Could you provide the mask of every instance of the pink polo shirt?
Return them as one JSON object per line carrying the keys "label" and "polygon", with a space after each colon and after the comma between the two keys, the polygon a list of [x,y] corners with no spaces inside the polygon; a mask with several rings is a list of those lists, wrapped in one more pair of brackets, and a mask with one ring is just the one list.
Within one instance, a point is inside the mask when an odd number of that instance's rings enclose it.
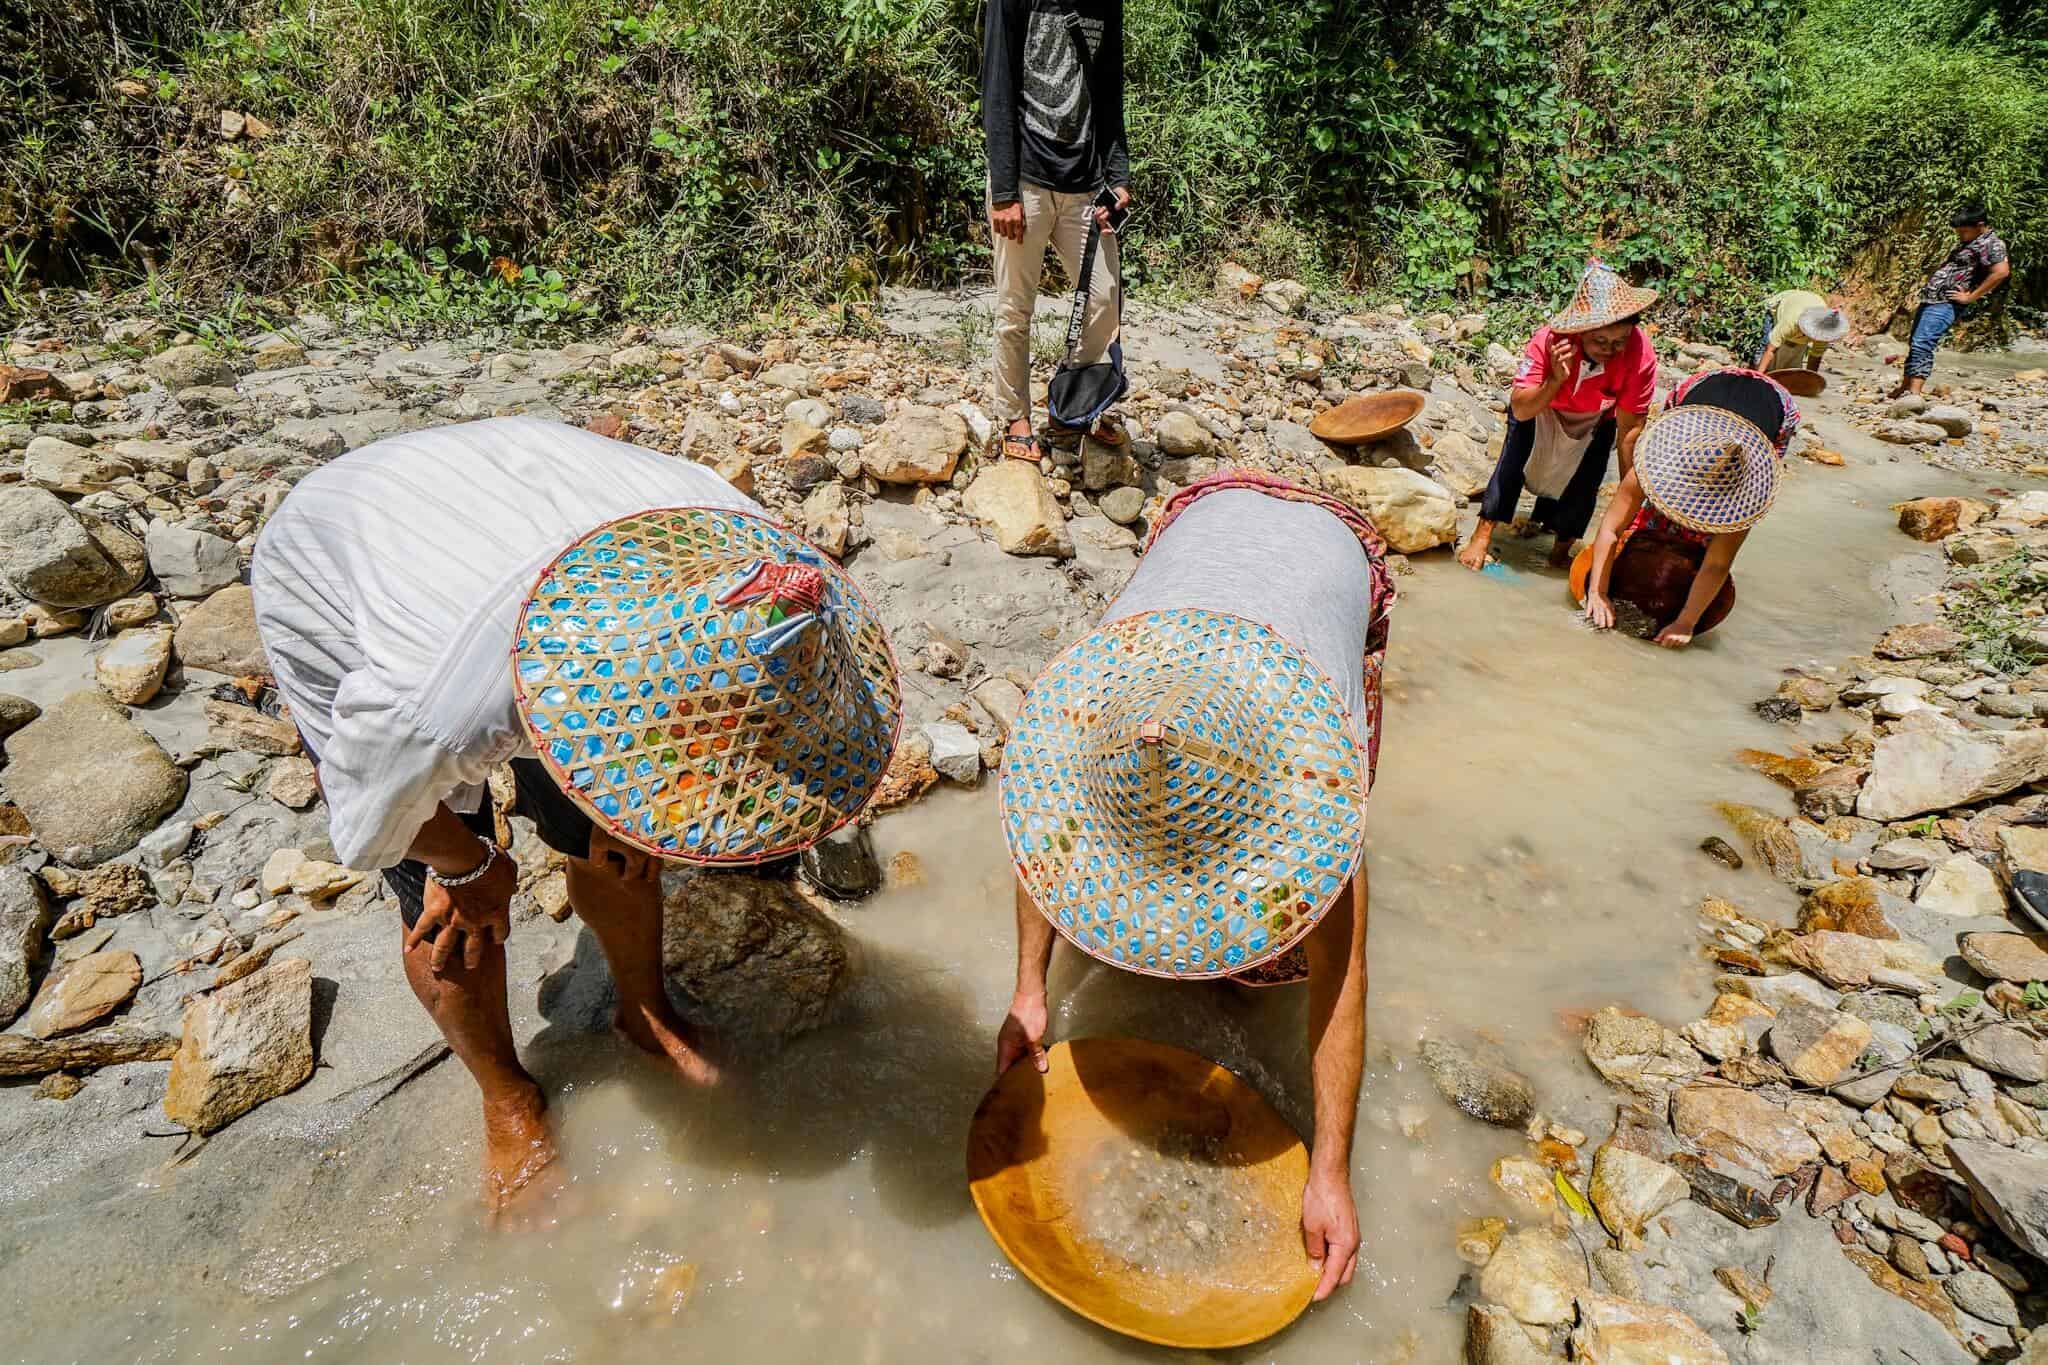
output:
{"label": "pink polo shirt", "polygon": [[[1612,408],[1646,416],[1652,402],[1657,380],[1657,362],[1652,342],[1640,326],[1634,329],[1620,352],[1603,366],[1595,367],[1588,361],[1575,338],[1565,337],[1573,346],[1573,369],[1550,405],[1558,413],[1596,413]],[[1527,344],[1513,384],[1517,387],[1534,387],[1545,383],[1549,367],[1549,346],[1559,337],[1548,325],[1538,328]]]}

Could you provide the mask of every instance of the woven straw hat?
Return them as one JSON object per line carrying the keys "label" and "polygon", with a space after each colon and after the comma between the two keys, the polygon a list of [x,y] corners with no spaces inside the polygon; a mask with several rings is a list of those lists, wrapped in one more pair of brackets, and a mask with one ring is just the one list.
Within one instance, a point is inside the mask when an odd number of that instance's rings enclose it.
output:
{"label": "woven straw hat", "polygon": [[850,578],[797,536],[758,516],[723,508],[650,509],[606,524],[569,546],[541,573],[523,613],[513,648],[519,712],[538,757],[564,791],[610,835],[652,853],[698,864],[750,865],[798,851],[854,818],[871,798],[893,753],[900,715],[899,681],[881,624]]}
{"label": "woven straw hat", "polygon": [[1635,471],[1648,500],[1673,521],[1699,532],[1718,533],[1740,530],[1757,523],[1770,508],[1778,489],[1780,469],[1772,443],[1754,423],[1725,409],[1688,403],[1667,411],[1646,426],[1636,448]]}
{"label": "woven straw hat", "polygon": [[1813,341],[1830,344],[1840,341],[1849,334],[1850,322],[1841,309],[1828,306],[1815,306],[1803,310],[1799,316],[1797,324],[1801,333]]}
{"label": "woven straw hat", "polygon": [[1234,974],[1285,951],[1314,927],[1354,873],[1361,853],[1367,765],[1338,692],[1317,666],[1277,634],[1254,622],[1197,608],[1144,613],[1104,625],[1060,655],[1035,682],[1005,748],[1001,780],[1005,833],[1020,880],[1043,914],[1076,946],[1108,963],[1143,974],[1192,979]]}
{"label": "woven straw hat", "polygon": [[1633,317],[1653,305],[1659,296],[1656,291],[1634,286],[1601,261],[1589,261],[1579,280],[1570,304],[1547,323],[1553,331],[1562,334],[1582,333]]}
{"label": "woven straw hat", "polygon": [[[978,1106],[969,1132],[967,1162],[971,1196],[994,1241],[1021,1273],[1063,1305],[1102,1326],[1157,1345],[1217,1351],[1254,1342],[1278,1332],[1308,1308],[1319,1275],[1301,1245],[1300,1208],[1308,1173],[1308,1150],[1283,1117],[1249,1084],[1215,1062],[1177,1048],[1131,1038],[1087,1038],[1052,1046],[1044,1075],[1028,1063],[1010,1067]],[[1171,1184],[1173,1199],[1157,1197],[1161,1184]]]}

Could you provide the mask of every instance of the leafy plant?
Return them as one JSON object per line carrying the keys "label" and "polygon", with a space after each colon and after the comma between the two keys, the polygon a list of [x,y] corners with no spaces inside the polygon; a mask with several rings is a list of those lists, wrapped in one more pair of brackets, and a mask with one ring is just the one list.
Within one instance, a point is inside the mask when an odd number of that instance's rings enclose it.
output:
{"label": "leafy plant", "polygon": [[[30,5],[0,104],[10,136],[0,189],[0,308],[18,314],[38,284],[164,281],[200,313],[230,297],[315,289],[405,327],[574,324],[625,313],[725,312],[870,295],[879,282],[954,283],[986,269],[985,170],[976,86],[985,5],[967,0],[482,0],[134,0],[124,5]],[[1661,317],[1696,334],[1732,341],[1776,287],[1843,283],[1880,297],[1923,269],[1954,197],[1981,192],[2022,264],[2011,305],[2048,302],[2048,198],[2048,35],[2029,9],[1970,0],[1707,0],[1677,7],[1560,0],[1426,0],[1402,6],[1341,0],[1130,0],[1125,9],[1126,109],[1138,218],[1124,257],[1132,284],[1203,288],[1225,255],[1332,290],[1400,289],[1430,307],[1486,306],[1500,327],[1521,328],[1558,300],[1591,252],[1662,290]],[[255,117],[264,131],[219,135],[223,111]]]}

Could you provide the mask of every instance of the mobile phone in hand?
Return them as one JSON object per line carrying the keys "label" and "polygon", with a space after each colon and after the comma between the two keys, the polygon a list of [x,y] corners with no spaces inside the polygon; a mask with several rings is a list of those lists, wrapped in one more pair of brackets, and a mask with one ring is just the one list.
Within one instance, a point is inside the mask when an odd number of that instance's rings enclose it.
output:
{"label": "mobile phone in hand", "polygon": [[1099,193],[1094,202],[1095,206],[1108,209],[1109,230],[1115,233],[1121,233],[1129,215],[1129,209],[1120,203],[1114,191],[1110,189],[1104,189]]}

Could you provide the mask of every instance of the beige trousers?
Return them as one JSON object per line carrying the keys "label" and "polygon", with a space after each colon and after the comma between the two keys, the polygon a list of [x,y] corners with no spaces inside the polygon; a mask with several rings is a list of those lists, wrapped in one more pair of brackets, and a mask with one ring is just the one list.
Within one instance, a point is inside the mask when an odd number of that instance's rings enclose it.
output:
{"label": "beige trousers", "polygon": [[[1048,242],[1057,254],[1067,281],[1076,281],[1091,219],[1093,195],[1086,193],[1058,193],[1024,182],[1019,188],[1025,219],[1023,241],[994,236],[995,321],[994,418],[1004,424],[1031,413],[1031,325]],[[1099,238],[1078,364],[1099,362],[1119,330],[1116,274],[1118,238],[1106,232]],[[1063,349],[1067,314],[1062,312],[1060,334]]]}

